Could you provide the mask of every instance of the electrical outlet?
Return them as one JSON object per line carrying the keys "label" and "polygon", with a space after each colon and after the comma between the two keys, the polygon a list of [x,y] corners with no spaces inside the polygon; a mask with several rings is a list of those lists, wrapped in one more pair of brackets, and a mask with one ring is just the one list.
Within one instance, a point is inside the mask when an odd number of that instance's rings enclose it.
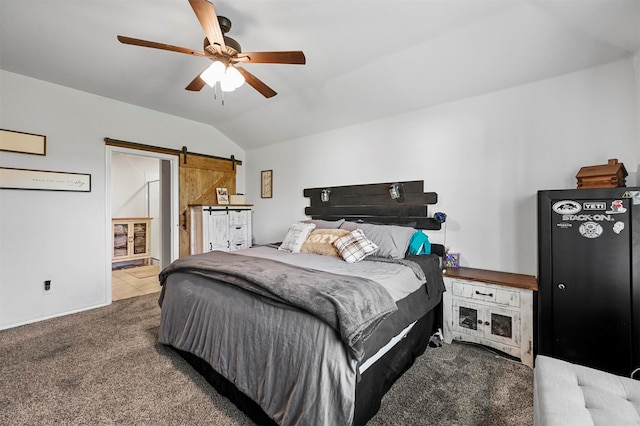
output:
{"label": "electrical outlet", "polygon": [[51,280],[46,280],[44,281],[43,290],[43,294],[48,295],[48,294],[52,294]]}

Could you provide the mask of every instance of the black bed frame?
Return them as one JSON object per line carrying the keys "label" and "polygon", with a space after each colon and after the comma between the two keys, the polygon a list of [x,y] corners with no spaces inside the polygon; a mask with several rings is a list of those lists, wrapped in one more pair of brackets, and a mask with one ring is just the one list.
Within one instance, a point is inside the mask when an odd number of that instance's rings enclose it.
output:
{"label": "black bed frame", "polygon": [[[428,216],[428,206],[437,203],[437,194],[433,192],[423,192],[424,181],[409,181],[335,187],[309,188],[304,190],[304,196],[309,197],[311,206],[305,209],[305,213],[314,219],[333,220],[345,219],[355,221],[383,224],[409,225],[417,229],[439,230],[442,223]],[[420,319],[404,338],[363,373],[356,386],[354,425],[359,426],[366,424],[378,411],[383,397],[399,377],[412,366],[416,358],[424,353],[429,343],[429,339],[442,325],[442,302]],[[207,362],[192,354],[173,348],[209,382],[219,393],[229,399],[258,425],[276,425],[274,421],[266,415],[259,405],[240,391],[229,381],[214,370]],[[393,184],[399,185],[401,197],[397,199],[390,198],[389,187]],[[442,257],[444,253],[444,246],[439,244],[431,244],[432,253]],[[322,201],[321,196],[322,191],[330,189],[329,201]]]}
{"label": "black bed frame", "polygon": [[[416,358],[424,353],[429,343],[430,336],[437,330],[436,321],[438,315],[437,308],[430,311],[417,322],[404,339],[403,339],[365,371],[356,385],[356,391],[354,421],[353,426],[363,426],[378,412],[383,397],[400,376],[412,366]],[[207,362],[191,353],[172,348],[182,357],[215,388],[218,393],[226,397],[232,402],[254,422],[258,425],[277,425],[274,421],[267,415],[257,403],[243,393],[232,383],[213,369]]]}

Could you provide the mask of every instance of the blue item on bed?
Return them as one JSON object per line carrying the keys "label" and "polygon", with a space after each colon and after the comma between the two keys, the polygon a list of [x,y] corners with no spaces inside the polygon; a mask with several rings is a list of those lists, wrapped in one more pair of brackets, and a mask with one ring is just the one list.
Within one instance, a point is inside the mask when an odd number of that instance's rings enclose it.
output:
{"label": "blue item on bed", "polygon": [[409,246],[409,253],[413,255],[431,254],[431,245],[428,236],[424,232],[417,230],[413,235],[410,241]]}

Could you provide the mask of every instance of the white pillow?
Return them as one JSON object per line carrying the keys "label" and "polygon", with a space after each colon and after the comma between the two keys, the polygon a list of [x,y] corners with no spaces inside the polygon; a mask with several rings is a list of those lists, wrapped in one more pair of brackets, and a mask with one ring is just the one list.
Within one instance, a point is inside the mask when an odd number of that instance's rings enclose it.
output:
{"label": "white pillow", "polygon": [[316,225],[311,223],[294,222],[289,228],[286,237],[278,249],[279,250],[295,253],[299,253],[303,245]]}

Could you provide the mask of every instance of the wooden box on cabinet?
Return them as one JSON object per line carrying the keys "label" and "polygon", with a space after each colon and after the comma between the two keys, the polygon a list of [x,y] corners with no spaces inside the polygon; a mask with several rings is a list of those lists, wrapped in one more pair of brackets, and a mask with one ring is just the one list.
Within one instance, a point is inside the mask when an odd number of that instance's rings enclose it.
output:
{"label": "wooden box on cabinet", "polygon": [[150,256],[150,226],[151,218],[112,218],[112,263],[137,260],[144,260],[148,263]]}
{"label": "wooden box on cabinet", "polygon": [[251,205],[207,206],[195,205],[190,207],[191,220],[190,239],[190,254],[197,254],[215,250],[230,251],[251,247],[252,232],[251,227]]}
{"label": "wooden box on cabinet", "polygon": [[617,159],[609,159],[607,164],[601,165],[582,167],[576,176],[578,189],[597,188],[605,188],[626,187],[626,179],[625,179],[628,174],[622,162],[620,164]]}
{"label": "wooden box on cabinet", "polygon": [[443,296],[443,329],[445,343],[450,343],[454,340],[472,342],[492,347],[519,359],[528,366],[533,367],[533,291],[537,291],[537,281],[533,276],[475,269],[465,267],[456,269],[447,269],[444,275],[446,291]]}

